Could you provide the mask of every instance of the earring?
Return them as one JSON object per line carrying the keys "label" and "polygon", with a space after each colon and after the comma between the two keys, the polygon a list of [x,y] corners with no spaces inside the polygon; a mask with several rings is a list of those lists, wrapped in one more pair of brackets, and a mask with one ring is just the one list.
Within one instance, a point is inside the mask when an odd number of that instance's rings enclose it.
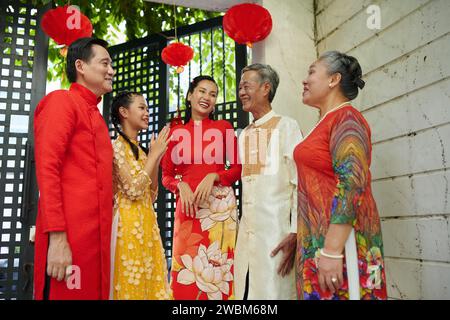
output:
{"label": "earring", "polygon": [[332,88],[332,84],[330,82],[329,87],[330,88]]}

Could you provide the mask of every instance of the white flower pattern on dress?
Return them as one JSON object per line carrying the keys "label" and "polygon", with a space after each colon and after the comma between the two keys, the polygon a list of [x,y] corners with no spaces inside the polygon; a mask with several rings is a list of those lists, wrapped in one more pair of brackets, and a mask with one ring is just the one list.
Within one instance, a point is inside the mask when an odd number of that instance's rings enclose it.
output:
{"label": "white flower pattern on dress", "polygon": [[156,215],[153,208],[151,193],[151,180],[143,169],[147,159],[143,151],[139,150],[140,154],[138,160],[135,159],[130,147],[121,136],[113,142],[114,150],[114,169],[113,173],[114,189],[114,213],[118,215],[117,238],[114,261],[113,299],[120,300],[172,299],[172,294],[167,277],[167,267]]}
{"label": "white flower pattern on dress", "polygon": [[198,255],[192,259],[190,255],[186,254],[180,257],[185,267],[178,273],[177,282],[185,285],[196,284],[200,291],[207,293],[208,299],[211,300],[222,300],[222,294],[229,295],[230,286],[229,282],[233,280],[233,276],[231,272],[231,268],[233,264],[233,259],[227,258],[228,254],[226,253],[222,253],[219,248],[219,244],[216,240],[207,248],[201,244],[198,250]]}
{"label": "white flower pattern on dress", "polygon": [[223,222],[231,218],[233,223],[229,224],[229,228],[232,230],[236,229],[237,212],[235,195],[232,187],[221,187],[213,186],[211,193],[206,201],[200,204],[199,209],[195,218],[200,219],[202,231],[208,230],[214,227],[219,222]]}

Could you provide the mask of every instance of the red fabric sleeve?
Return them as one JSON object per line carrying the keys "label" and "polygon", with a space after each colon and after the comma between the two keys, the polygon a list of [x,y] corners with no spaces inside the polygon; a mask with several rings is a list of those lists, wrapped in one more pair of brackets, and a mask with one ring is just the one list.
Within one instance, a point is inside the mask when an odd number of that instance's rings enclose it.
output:
{"label": "red fabric sleeve", "polygon": [[[178,190],[177,185],[179,183],[179,179],[175,179],[176,172],[175,165],[171,159],[171,155],[175,145],[174,141],[170,141],[168,147],[161,161],[162,177],[162,183],[164,187],[173,193],[177,193]],[[172,136],[173,130],[172,128],[169,136]]]}
{"label": "red fabric sleeve", "polygon": [[242,166],[239,162],[238,145],[237,138],[235,134],[232,126],[229,122],[224,120],[225,145],[226,157],[230,164],[229,169],[216,172],[219,176],[220,180],[220,184],[224,186],[230,186],[234,183],[241,178],[241,174]]}
{"label": "red fabric sleeve", "polygon": [[39,205],[40,209],[39,213],[43,232],[65,231],[66,227],[65,217],[63,209],[62,198],[61,171],[66,151],[70,143],[71,137],[75,128],[76,118],[76,113],[67,92],[63,91],[57,91],[50,94],[41,101],[36,109],[34,122],[36,172],[37,180],[40,193]]}

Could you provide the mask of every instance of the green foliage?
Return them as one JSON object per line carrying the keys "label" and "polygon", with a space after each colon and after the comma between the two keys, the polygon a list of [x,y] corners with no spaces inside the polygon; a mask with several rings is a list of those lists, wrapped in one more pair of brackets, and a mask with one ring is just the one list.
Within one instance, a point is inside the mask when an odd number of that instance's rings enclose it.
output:
{"label": "green foliage", "polygon": [[[83,14],[90,18],[93,28],[93,36],[99,38],[106,40],[111,45],[118,44],[119,34],[125,33],[126,37],[126,41],[135,39],[163,31],[171,30],[175,27],[174,14],[174,7],[170,5],[149,2],[142,0],[98,0],[94,1],[86,0],[71,0],[70,4],[78,6]],[[64,59],[59,52],[61,48],[52,40],[50,40],[49,53],[49,60],[50,64],[48,69],[47,80],[52,81],[62,79],[62,83],[63,87],[68,87],[68,82],[64,74]],[[182,7],[176,7],[176,26],[178,27],[209,19],[218,16],[220,13],[209,12],[201,10]],[[52,0],[33,0],[33,4],[37,6],[42,6],[47,4]],[[67,4],[68,0],[54,0],[55,6],[62,6]]]}

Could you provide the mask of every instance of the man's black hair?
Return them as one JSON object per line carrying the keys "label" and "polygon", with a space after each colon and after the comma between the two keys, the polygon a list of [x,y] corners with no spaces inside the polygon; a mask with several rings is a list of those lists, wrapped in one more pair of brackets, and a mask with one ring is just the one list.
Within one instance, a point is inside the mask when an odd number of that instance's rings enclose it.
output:
{"label": "man's black hair", "polygon": [[76,82],[76,76],[77,76],[75,64],[76,60],[79,59],[88,63],[93,56],[92,45],[99,45],[107,49],[108,45],[106,41],[100,39],[88,37],[80,38],[75,41],[69,46],[67,55],[66,64],[66,73],[68,80],[72,83]]}

